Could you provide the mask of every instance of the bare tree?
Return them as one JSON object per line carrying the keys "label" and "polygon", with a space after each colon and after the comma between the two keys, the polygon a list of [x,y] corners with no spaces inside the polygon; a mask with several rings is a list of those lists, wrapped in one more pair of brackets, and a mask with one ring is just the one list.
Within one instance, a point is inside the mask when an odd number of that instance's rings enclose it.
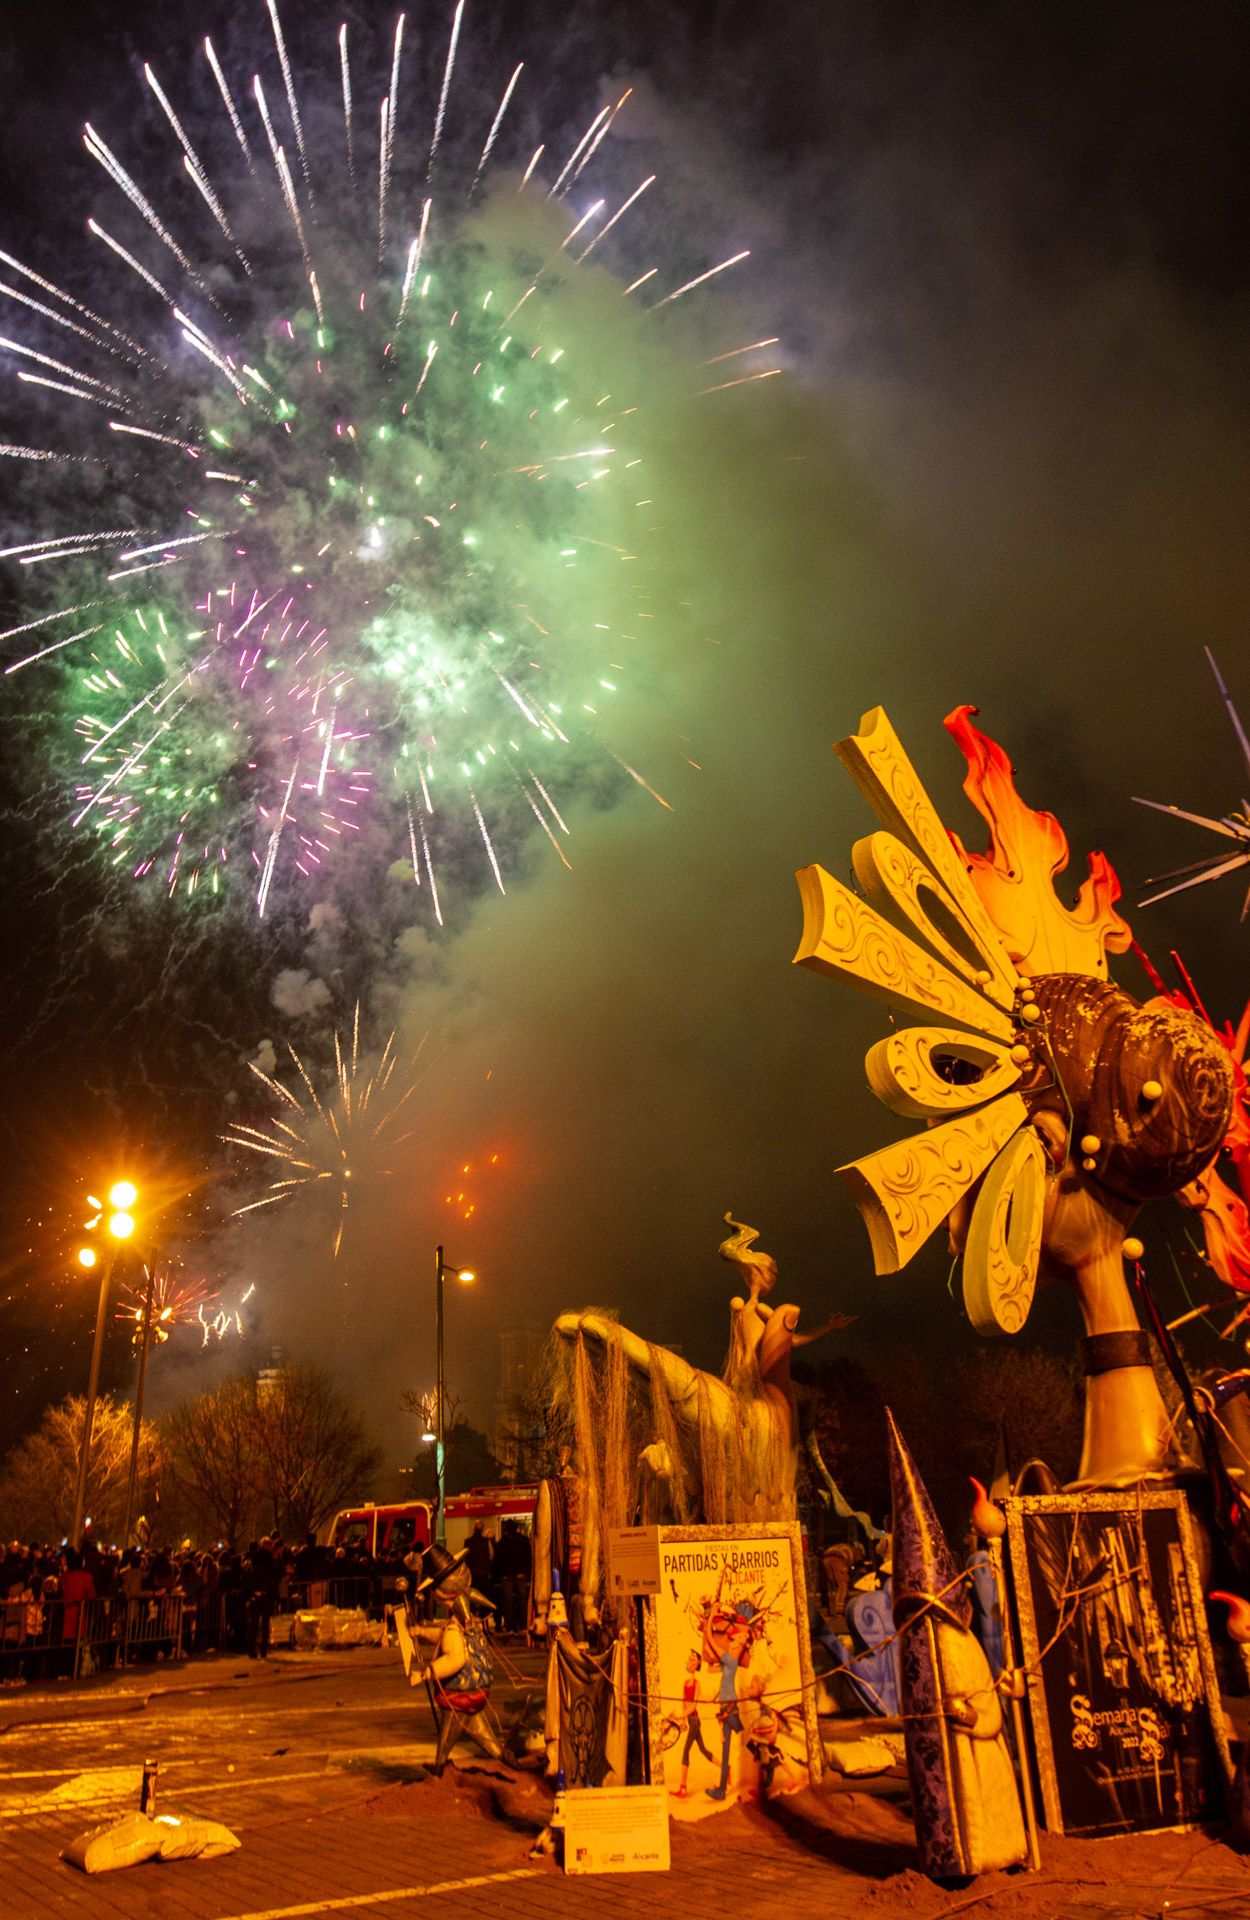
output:
{"label": "bare tree", "polygon": [[523,1483],[555,1475],[559,1470],[561,1448],[571,1443],[570,1423],[563,1409],[554,1406],[550,1384],[544,1378],[511,1395],[501,1411],[493,1447],[506,1480]]}
{"label": "bare tree", "polygon": [[[85,1398],[72,1395],[46,1411],[38,1427],[9,1456],[0,1475],[0,1528],[5,1536],[47,1541],[63,1538],[71,1527],[85,1415]],[[85,1510],[96,1538],[111,1539],[120,1525],[124,1508],[134,1416],[128,1404],[103,1396],[96,1401],[92,1430]],[[143,1467],[139,1491],[141,1505],[149,1505],[160,1463],[160,1441],[155,1424],[142,1422],[140,1458]]]}
{"label": "bare tree", "polygon": [[263,1509],[265,1486],[258,1444],[258,1398],[255,1380],[243,1376],[181,1403],[165,1417],[164,1434],[172,1476],[198,1531],[222,1539],[232,1550],[244,1542],[258,1525]]}
{"label": "bare tree", "polygon": [[369,1439],[357,1414],[338,1392],[327,1372],[311,1367],[285,1367],[256,1399],[256,1443],[274,1528],[316,1533],[345,1501],[366,1497],[381,1460],[381,1450]]}

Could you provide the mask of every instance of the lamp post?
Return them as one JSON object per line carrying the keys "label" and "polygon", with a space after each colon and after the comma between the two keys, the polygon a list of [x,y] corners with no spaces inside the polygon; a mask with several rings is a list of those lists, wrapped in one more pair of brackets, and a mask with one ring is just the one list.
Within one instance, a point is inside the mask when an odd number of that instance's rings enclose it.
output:
{"label": "lamp post", "polygon": [[147,1366],[151,1340],[156,1271],[156,1261],[150,1257],[147,1262],[147,1282],[142,1321],[140,1355],[124,1518],[121,1538],[123,1549],[130,1545],[130,1532],[137,1478],[138,1455]]}
{"label": "lamp post", "polygon": [[[109,1286],[120,1246],[134,1234],[135,1222],[131,1209],[137,1198],[137,1191],[131,1182],[121,1181],[109,1190],[108,1201],[114,1210],[107,1220],[107,1232],[114,1244],[108,1259],[103,1262],[79,1462],[73,1517],[70,1533],[71,1543],[77,1550],[81,1545],[89,1466],[89,1457],[107,1313]],[[80,1251],[79,1262],[87,1271],[99,1263],[95,1248],[87,1246]]]}
{"label": "lamp post", "polygon": [[437,1493],[435,1539],[439,1545],[445,1545],[444,1503],[445,1487],[445,1427],[444,1414],[445,1392],[444,1359],[444,1277],[450,1272],[462,1283],[470,1283],[477,1277],[472,1269],[458,1267],[444,1260],[444,1247],[440,1244],[436,1249],[436,1399],[435,1422],[435,1461]]}

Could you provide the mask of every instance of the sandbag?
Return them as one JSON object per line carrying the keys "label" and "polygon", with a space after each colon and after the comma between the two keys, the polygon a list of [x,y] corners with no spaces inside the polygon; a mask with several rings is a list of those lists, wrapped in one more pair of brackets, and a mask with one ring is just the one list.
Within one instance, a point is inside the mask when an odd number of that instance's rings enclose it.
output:
{"label": "sandbag", "polygon": [[201,1818],[161,1815],[154,1819],[141,1812],[93,1830],[70,1843],[60,1858],[90,1874],[117,1870],[154,1860],[171,1861],[195,1858],[211,1859],[233,1852],[242,1845],[238,1837],[222,1824]]}
{"label": "sandbag", "polygon": [[294,1646],[299,1650],[310,1650],[316,1647],[318,1642],[318,1611],[302,1610],[295,1614],[293,1637]]}
{"label": "sandbag", "polygon": [[233,1852],[241,1846],[239,1838],[222,1824],[202,1818],[159,1815],[153,1823],[160,1833],[158,1858],[162,1861],[196,1858],[211,1859]]}
{"label": "sandbag", "polygon": [[161,1850],[162,1837],[156,1822],[144,1814],[132,1814],[118,1821],[94,1829],[72,1841],[62,1852],[60,1858],[89,1874],[94,1874],[129,1867],[155,1858]]}
{"label": "sandbag", "polygon": [[315,1612],[305,1611],[295,1616],[295,1643],[298,1648],[339,1649],[357,1646],[381,1644],[385,1633],[385,1622],[369,1620],[361,1608],[337,1608],[328,1606]]}

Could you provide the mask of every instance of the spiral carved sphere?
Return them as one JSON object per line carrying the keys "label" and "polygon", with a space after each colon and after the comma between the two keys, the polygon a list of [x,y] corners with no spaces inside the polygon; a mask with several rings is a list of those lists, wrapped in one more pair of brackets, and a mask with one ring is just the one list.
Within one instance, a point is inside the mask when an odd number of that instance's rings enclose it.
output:
{"label": "spiral carved sphere", "polygon": [[1081,974],[1039,975],[1029,983],[1042,1016],[1049,1049],[1037,1047],[1038,1069],[1023,1090],[1035,1111],[1046,1106],[1070,1121],[1074,1142],[1089,1134],[1101,1143],[1090,1177],[1121,1198],[1137,1203],[1178,1192],[1209,1164],[1225,1138],[1236,1093],[1228,1056],[1215,1035],[1195,1017],[1161,1002],[1144,1006],[1114,984]]}

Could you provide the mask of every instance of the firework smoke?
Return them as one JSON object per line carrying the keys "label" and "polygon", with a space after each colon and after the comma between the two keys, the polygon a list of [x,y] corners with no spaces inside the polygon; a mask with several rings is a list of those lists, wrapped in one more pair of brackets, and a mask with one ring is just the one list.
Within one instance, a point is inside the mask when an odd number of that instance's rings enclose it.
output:
{"label": "firework smoke", "polygon": [[425,919],[441,924],[449,893],[505,885],[535,835],[567,865],[567,792],[611,796],[627,778],[667,806],[662,790],[613,743],[613,706],[661,692],[654,664],[682,628],[660,595],[651,553],[661,481],[652,470],[668,392],[711,392],[764,377],[775,341],[755,342],[709,372],[672,355],[668,317],[748,257],[742,249],[683,275],[637,266],[640,208],[655,176],[617,183],[603,145],[630,92],[603,105],[573,142],[540,150],[520,177],[500,167],[525,89],[524,62],[513,68],[485,120],[456,121],[464,4],[452,14],[431,117],[420,121],[400,16],[389,47],[374,155],[359,103],[383,82],[338,34],[339,107],[294,70],[274,0],[267,1],[277,72],[237,72],[209,40],[202,49],[218,111],[198,126],[151,65],[143,69],[149,117],[180,174],[173,182],[127,159],[119,135],[89,122],[84,143],[114,191],[108,214],[88,223],[115,289],[88,305],[52,275],[4,253],[0,300],[11,316],[0,341],[31,414],[29,439],[0,449],[27,487],[26,526],[4,547],[24,613],[4,634],[5,668],[51,716],[40,741],[68,798],[68,819],[118,872],[182,898],[238,898],[264,918],[299,881],[349,875],[416,893]]}

